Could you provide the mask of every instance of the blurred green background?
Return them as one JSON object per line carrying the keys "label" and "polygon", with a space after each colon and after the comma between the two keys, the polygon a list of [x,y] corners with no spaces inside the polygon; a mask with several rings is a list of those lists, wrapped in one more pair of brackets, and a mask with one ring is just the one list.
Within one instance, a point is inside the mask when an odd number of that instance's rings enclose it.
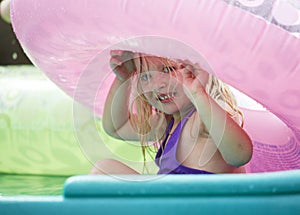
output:
{"label": "blurred green background", "polygon": [[[94,162],[84,152],[77,139],[74,129],[72,111],[74,101],[53,83],[37,68],[33,65],[24,53],[14,33],[11,25],[0,19],[0,195],[59,195],[62,190],[63,184],[66,178],[73,175],[84,174],[88,174]],[[142,173],[143,170],[143,160],[140,147],[137,143],[132,144],[114,139],[106,135],[101,126],[101,117],[94,119],[87,123],[97,127],[98,133],[102,138],[103,149],[108,150],[118,158]],[[149,173],[155,173],[157,166],[150,162]],[[100,150],[93,153],[99,155],[99,159],[108,158]]]}

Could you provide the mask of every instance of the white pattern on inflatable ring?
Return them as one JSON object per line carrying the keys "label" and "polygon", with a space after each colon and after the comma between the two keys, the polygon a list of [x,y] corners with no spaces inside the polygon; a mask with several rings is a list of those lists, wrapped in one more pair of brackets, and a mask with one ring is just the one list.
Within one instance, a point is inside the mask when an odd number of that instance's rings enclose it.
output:
{"label": "white pattern on inflatable ring", "polygon": [[299,25],[300,23],[300,10],[294,6],[293,6],[291,2],[280,0],[282,1],[278,1],[274,6],[272,13],[273,17],[281,24],[289,26],[294,25]]}
{"label": "white pattern on inflatable ring", "polygon": [[263,4],[265,0],[238,0],[239,2],[245,6],[250,7],[257,7]]}

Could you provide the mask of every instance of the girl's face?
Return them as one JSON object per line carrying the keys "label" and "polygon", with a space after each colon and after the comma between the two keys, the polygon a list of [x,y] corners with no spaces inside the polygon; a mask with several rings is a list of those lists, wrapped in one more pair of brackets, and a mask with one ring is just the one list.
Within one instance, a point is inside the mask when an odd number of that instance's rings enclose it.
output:
{"label": "girl's face", "polygon": [[176,62],[153,56],[147,56],[142,58],[141,62],[142,64],[142,70],[138,77],[138,82],[139,88],[147,99],[149,104],[167,114],[174,114],[187,109],[191,107],[191,102],[186,95],[183,89],[182,79],[182,75],[180,71],[182,69],[180,64]]}

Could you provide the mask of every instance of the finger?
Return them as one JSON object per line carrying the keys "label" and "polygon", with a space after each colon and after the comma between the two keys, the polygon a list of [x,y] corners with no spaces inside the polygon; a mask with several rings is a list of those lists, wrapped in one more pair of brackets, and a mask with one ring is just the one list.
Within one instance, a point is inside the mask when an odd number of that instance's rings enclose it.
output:
{"label": "finger", "polygon": [[188,64],[185,66],[186,70],[187,70],[191,72],[193,72],[193,70],[194,70],[192,65]]}
{"label": "finger", "polygon": [[178,66],[179,71],[180,70],[185,68],[185,65],[183,63],[179,63]]}
{"label": "finger", "polygon": [[111,58],[114,58],[119,60],[118,65],[120,65],[120,63],[124,63],[129,62],[134,59],[134,53],[130,51],[118,50],[111,50]]}
{"label": "finger", "polygon": [[185,79],[191,79],[189,78],[195,79],[195,75],[194,75],[193,71],[190,70],[190,68],[186,68],[186,67],[181,70],[184,80]]}
{"label": "finger", "polygon": [[121,56],[123,52],[123,50],[110,50],[110,55],[113,57],[117,56]]}
{"label": "finger", "polygon": [[128,74],[126,70],[123,69],[125,68],[118,66],[114,66],[116,67],[112,67],[112,69],[115,74],[119,80],[123,81],[127,79],[128,78]]}
{"label": "finger", "polygon": [[123,62],[117,58],[114,57],[110,59],[110,65],[113,69],[114,68],[118,66],[121,66]]}
{"label": "finger", "polygon": [[194,68],[194,72],[195,76],[198,76],[196,77],[201,76],[204,74],[208,74],[207,71],[203,70],[205,69],[199,68]]}
{"label": "finger", "polygon": [[201,68],[199,69],[195,69],[195,72],[194,73],[196,77],[200,82],[203,86],[206,86],[207,82],[208,84],[209,77],[209,73],[205,70]]}
{"label": "finger", "polygon": [[193,63],[189,60],[185,59],[187,60],[184,60],[184,63],[189,67],[187,68],[192,68],[190,70],[194,71],[194,70],[198,69],[202,69],[202,67],[198,64],[200,63]]}
{"label": "finger", "polygon": [[196,63],[195,65],[194,63],[194,68],[197,69],[202,69],[202,67],[198,64],[200,63]]}
{"label": "finger", "polygon": [[189,64],[192,65],[193,64],[190,60],[186,59],[183,61],[185,64]]}
{"label": "finger", "polygon": [[185,61],[184,59],[184,64],[190,68],[194,68],[194,63],[190,62],[192,61],[186,59]]}

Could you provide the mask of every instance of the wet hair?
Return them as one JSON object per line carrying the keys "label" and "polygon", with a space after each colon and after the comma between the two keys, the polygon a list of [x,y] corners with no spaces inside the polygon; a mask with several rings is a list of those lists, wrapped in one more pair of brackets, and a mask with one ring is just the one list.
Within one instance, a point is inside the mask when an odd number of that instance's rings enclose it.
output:
{"label": "wet hair", "polygon": [[[134,100],[131,104],[129,114],[129,118],[132,126],[138,133],[140,137],[140,141],[142,150],[142,154],[144,159],[144,170],[147,170],[146,163],[146,151],[151,155],[156,152],[163,139],[165,138],[165,135],[160,136],[155,140],[155,144],[149,144],[147,139],[147,135],[151,131],[150,118],[153,113],[164,114],[159,110],[150,105],[145,96],[142,92],[138,77],[135,82],[139,93],[135,96]],[[231,110],[224,110],[232,117],[241,119],[241,127],[243,127],[244,122],[244,118],[242,113],[237,104],[235,97],[230,90],[229,86],[211,74],[209,74],[208,81],[205,88],[206,92],[210,97],[216,101],[221,101],[229,106]],[[136,72],[135,73],[137,78],[141,73],[149,71],[149,67],[152,62],[147,60],[147,56],[143,55],[139,55],[139,57],[135,59]],[[173,65],[172,60],[165,58],[158,58],[162,64],[168,68]],[[208,129],[204,127],[203,133],[199,135],[208,137],[209,135]],[[165,114],[166,119],[171,116]]]}

